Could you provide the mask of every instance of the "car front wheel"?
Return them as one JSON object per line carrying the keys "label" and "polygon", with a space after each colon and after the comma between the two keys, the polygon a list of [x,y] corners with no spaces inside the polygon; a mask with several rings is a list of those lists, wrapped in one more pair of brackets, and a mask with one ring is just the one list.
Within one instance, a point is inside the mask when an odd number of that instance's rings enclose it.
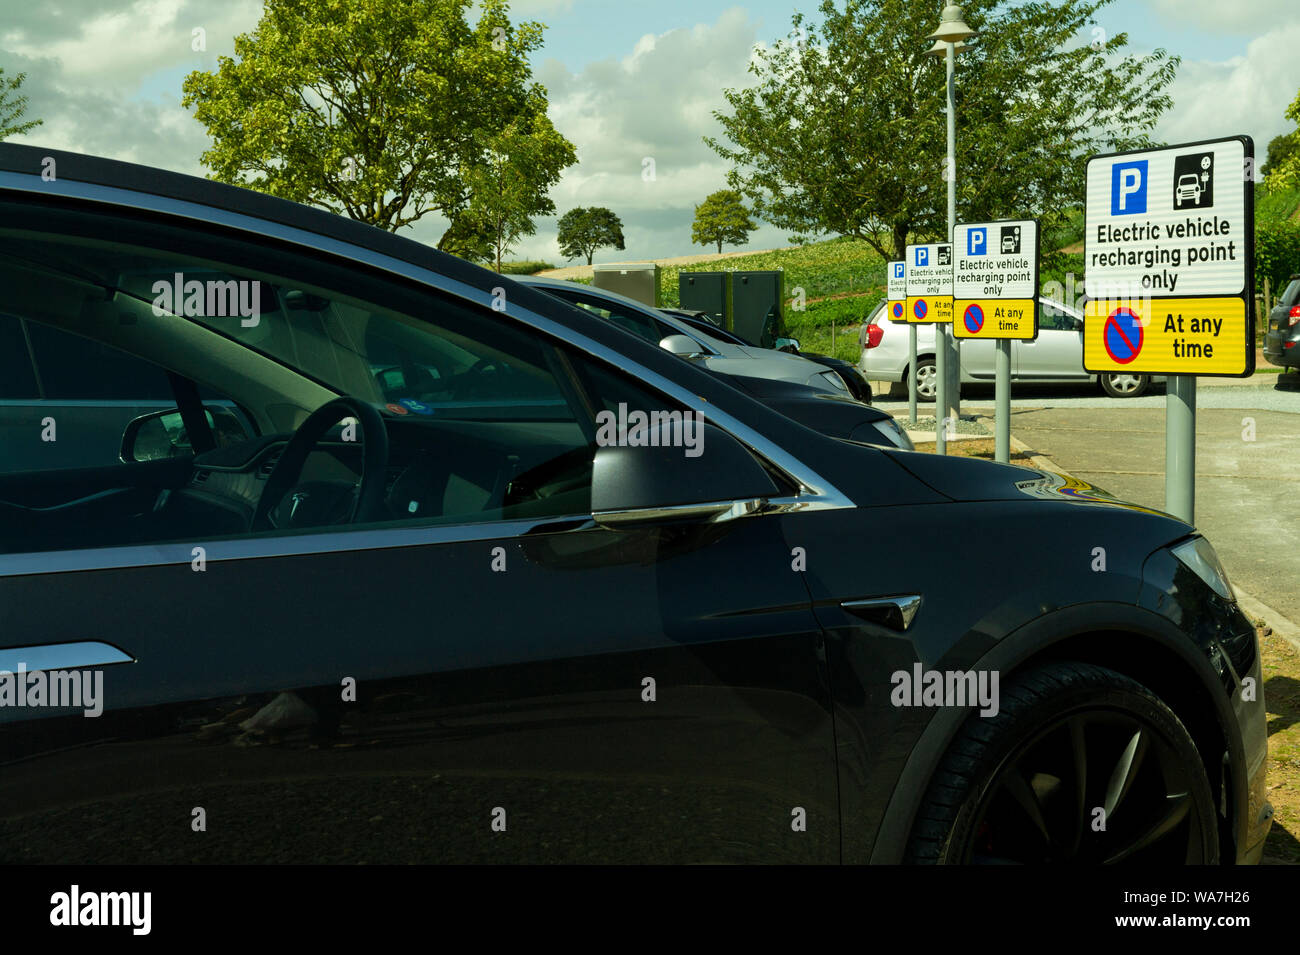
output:
{"label": "car front wheel", "polygon": [[1112,373],[1100,375],[1099,380],[1101,388],[1106,395],[1115,398],[1129,398],[1138,397],[1146,393],[1150,386],[1150,376],[1145,374]]}
{"label": "car front wheel", "polygon": [[937,376],[935,358],[923,358],[918,360],[917,371],[917,392],[919,400],[925,402],[935,402],[937,393]]}
{"label": "car front wheel", "polygon": [[908,850],[908,862],[935,864],[1216,864],[1220,855],[1213,793],[1198,750],[1178,717],[1150,690],[1122,674],[1089,663],[1059,662],[1029,670],[1004,687],[995,716],[971,715],[952,743],[919,810]]}

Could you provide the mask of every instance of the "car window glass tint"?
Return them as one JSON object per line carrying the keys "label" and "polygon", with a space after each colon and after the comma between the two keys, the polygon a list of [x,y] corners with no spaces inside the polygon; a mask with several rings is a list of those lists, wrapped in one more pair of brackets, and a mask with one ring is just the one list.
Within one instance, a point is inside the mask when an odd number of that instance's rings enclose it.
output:
{"label": "car window glass tint", "polygon": [[29,399],[40,397],[22,324],[16,316],[0,314],[0,400]]}

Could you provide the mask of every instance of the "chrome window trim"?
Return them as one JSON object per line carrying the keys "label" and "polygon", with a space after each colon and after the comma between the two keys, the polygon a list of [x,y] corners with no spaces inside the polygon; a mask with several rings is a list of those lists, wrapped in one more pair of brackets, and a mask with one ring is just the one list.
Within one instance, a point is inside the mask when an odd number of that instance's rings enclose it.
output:
{"label": "chrome window trim", "polygon": [[134,658],[115,647],[102,641],[77,641],[38,645],[30,645],[0,648],[0,672],[16,673],[21,664],[27,672],[74,669],[135,662]]}
{"label": "chrome window trim", "polygon": [[446,543],[461,543],[521,537],[548,525],[582,522],[584,526],[591,524],[591,515],[579,514],[539,519],[399,527],[375,527],[353,530],[271,535],[209,541],[202,540],[18,553],[0,555],[0,578],[90,570],[189,565],[195,560],[194,548],[204,548],[204,563],[415,547]]}
{"label": "chrome window trim", "polygon": [[[125,207],[229,227],[262,238],[270,238],[299,246],[309,252],[327,252],[404,278],[487,309],[493,309],[494,295],[423,267],[314,232],[213,206],[115,187],[64,180],[46,181],[33,174],[0,171],[0,189],[32,194],[53,194],[100,203],[108,207]],[[796,497],[781,499],[781,511],[855,508],[853,500],[796,457],[755,430],[670,379],[632,362],[616,351],[554,321],[512,304],[507,297],[504,313],[524,325],[640,377],[642,381],[711,421],[770,463],[800,489]],[[492,522],[413,529],[375,529],[222,542],[217,547],[229,546],[232,560],[237,549],[247,558],[299,555],[459,541],[471,541],[513,536],[518,523]],[[190,563],[193,544],[131,545],[70,551],[45,551],[0,555],[0,577],[64,571]],[[525,529],[558,521],[560,517],[526,523]],[[474,530],[456,537],[442,537],[454,528]],[[298,540],[312,540],[316,546],[291,546]],[[187,551],[182,559],[172,550],[181,548]],[[382,542],[370,540],[374,534],[385,535]]]}

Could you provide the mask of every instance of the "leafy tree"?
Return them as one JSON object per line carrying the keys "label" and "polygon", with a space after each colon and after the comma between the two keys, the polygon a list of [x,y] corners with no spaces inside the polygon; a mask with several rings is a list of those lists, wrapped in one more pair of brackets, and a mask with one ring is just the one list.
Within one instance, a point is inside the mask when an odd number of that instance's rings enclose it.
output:
{"label": "leafy tree", "polygon": [[1287,160],[1296,150],[1300,136],[1300,129],[1287,134],[1280,135],[1273,138],[1268,145],[1266,161],[1260,166],[1259,171],[1262,177],[1266,180],[1274,176],[1278,175],[1279,169],[1285,167]]}
{"label": "leafy tree", "polygon": [[743,245],[748,243],[748,234],[757,228],[744,205],[739,190],[718,190],[707,197],[703,203],[695,207],[695,218],[692,228],[692,244],[710,245],[716,243],[718,253],[722,252],[723,244]]}
{"label": "leafy tree", "polygon": [[[236,59],[221,56],[216,72],[194,71],[184,80],[184,103],[206,127],[213,143],[201,158],[213,178],[315,205],[393,231],[436,211],[450,219],[452,239],[464,240],[467,226],[455,223],[474,198],[466,172],[485,166],[490,143],[512,126],[528,135],[545,128],[546,90],[532,81],[527,56],[541,45],[542,26],[532,21],[511,25],[505,0],[481,0],[479,22],[471,27],[465,17],[474,0],[267,0],[255,31],[235,38]],[[541,192],[562,170],[548,167],[530,178]],[[566,157],[548,152],[548,161],[563,162]]]}
{"label": "leafy tree", "polygon": [[[932,43],[924,37],[938,26],[938,6],[903,0],[823,0],[820,27],[795,14],[792,23],[800,41],[785,40],[756,51],[749,70],[758,78],[755,87],[724,91],[731,113],[716,112],[729,144],[708,137],[705,142],[734,165],[728,182],[745,193],[758,217],[800,234],[839,234],[862,238],[886,258],[900,257],[909,238],[946,236],[946,182],[945,77],[943,61],[924,55]],[[1012,6],[996,0],[966,0],[966,20],[981,34],[956,61],[958,222],[1038,214],[1049,228],[1083,199],[1086,157],[1092,153],[1142,147],[1171,100],[1166,92],[1180,60],[1159,49],[1148,55],[1120,55],[1128,41],[1124,33],[1107,37],[1092,26],[1094,14],[1112,0],[1046,0]]]}
{"label": "leafy tree", "polygon": [[588,266],[592,263],[594,252],[600,247],[612,247],[618,250],[625,250],[625,245],[621,221],[610,209],[602,207],[578,207],[571,210],[561,217],[557,226],[557,238],[562,256],[569,259],[585,255]]}
{"label": "leafy tree", "polygon": [[21,120],[26,111],[28,99],[25,95],[19,95],[18,92],[26,77],[27,73],[19,73],[11,78],[5,78],[3,68],[0,68],[0,141],[12,135],[25,133],[44,122],[40,119],[30,120],[23,122]]}
{"label": "leafy tree", "polygon": [[476,257],[486,242],[488,257],[500,273],[502,258],[510,252],[520,238],[535,232],[532,216],[554,214],[555,207],[547,191],[564,167],[577,161],[572,145],[557,132],[544,115],[533,120],[533,128],[527,131],[514,124],[496,137],[484,137],[484,162],[465,171],[465,179],[470,191],[469,205],[452,223],[475,237],[473,251]]}
{"label": "leafy tree", "polygon": [[[1269,145],[1268,161],[1260,171],[1271,181],[1279,185],[1294,187],[1300,186],[1300,128],[1285,136],[1275,138]],[[1285,117],[1300,126],[1300,92],[1288,108]]]}

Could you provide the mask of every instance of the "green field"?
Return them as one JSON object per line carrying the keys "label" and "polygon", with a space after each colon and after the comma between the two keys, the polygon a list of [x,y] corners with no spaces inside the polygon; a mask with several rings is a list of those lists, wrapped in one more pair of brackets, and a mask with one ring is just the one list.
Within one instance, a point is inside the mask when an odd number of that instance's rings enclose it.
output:
{"label": "green field", "polygon": [[1264,184],[1256,189],[1256,220],[1259,224],[1286,221],[1294,221],[1300,218],[1300,189],[1270,189]]}

